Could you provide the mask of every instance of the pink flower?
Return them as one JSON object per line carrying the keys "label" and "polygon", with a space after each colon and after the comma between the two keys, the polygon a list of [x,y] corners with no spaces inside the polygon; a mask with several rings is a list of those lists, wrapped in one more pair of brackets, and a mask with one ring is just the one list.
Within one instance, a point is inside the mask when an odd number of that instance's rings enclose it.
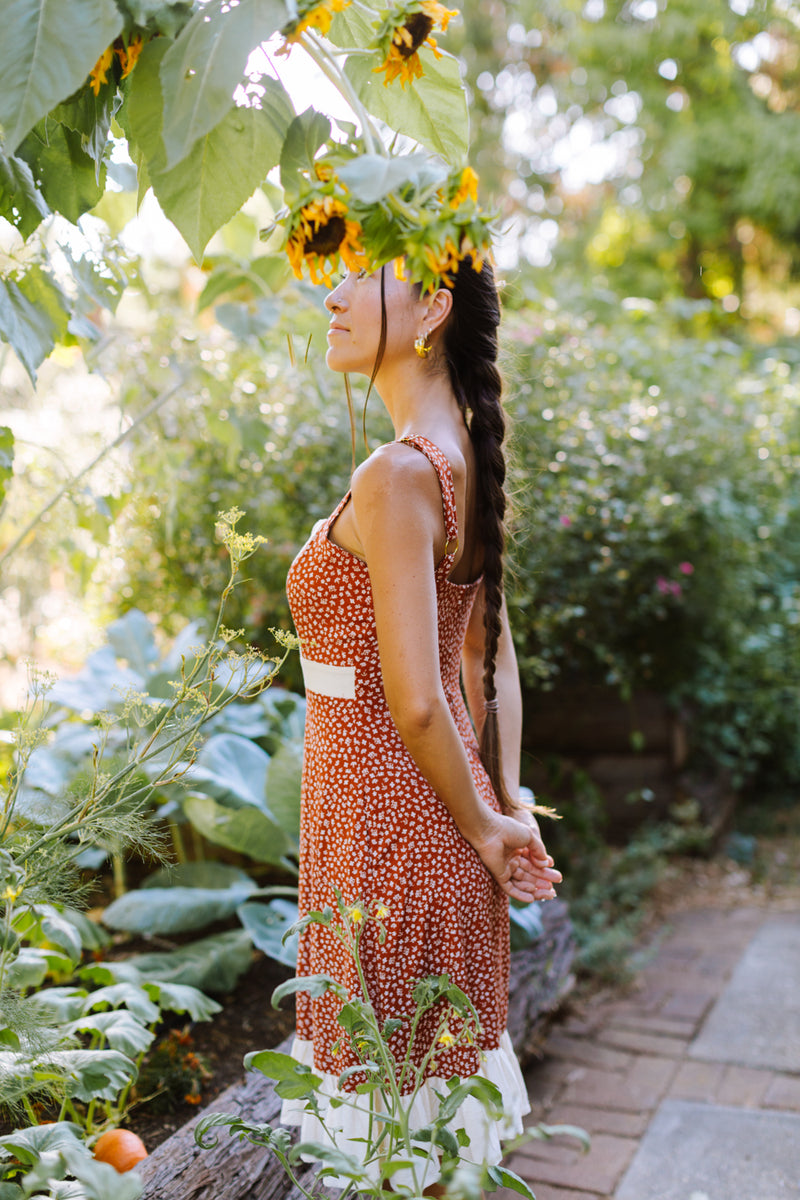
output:
{"label": "pink flower", "polygon": [[694,573],[694,568],[692,563],[687,561],[679,563],[679,570],[682,574],[686,575],[690,575]]}
{"label": "pink flower", "polygon": [[659,576],[656,581],[656,585],[659,591],[663,594],[669,594],[672,589],[668,580],[662,576]]}
{"label": "pink flower", "polygon": [[682,588],[680,583],[676,582],[671,582],[669,585],[669,589],[672,594],[679,597],[682,593]]}
{"label": "pink flower", "polygon": [[562,526],[567,527],[571,526],[572,522],[571,518],[563,514],[560,518],[560,522]]}

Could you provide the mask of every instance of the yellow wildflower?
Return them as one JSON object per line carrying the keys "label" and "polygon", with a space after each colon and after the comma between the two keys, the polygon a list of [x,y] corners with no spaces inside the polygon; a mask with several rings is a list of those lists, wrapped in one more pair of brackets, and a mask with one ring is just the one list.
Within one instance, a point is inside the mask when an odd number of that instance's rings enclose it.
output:
{"label": "yellow wildflower", "polygon": [[364,912],[358,905],[354,905],[348,910],[348,914],[353,924],[358,925],[362,923],[364,919]]}
{"label": "yellow wildflower", "polygon": [[312,280],[315,284],[321,281],[332,287],[330,274],[340,256],[349,270],[358,270],[369,264],[360,241],[362,231],[358,222],[348,219],[346,204],[330,194],[306,203],[301,210],[287,242],[286,251],[295,276],[302,279],[303,262],[307,263]]}
{"label": "yellow wildflower", "polygon": [[380,920],[384,919],[389,916],[390,911],[388,907],[384,904],[378,904],[375,911],[375,917]]}
{"label": "yellow wildflower", "polygon": [[8,885],[7,884],[2,894],[2,899],[8,902],[13,902],[22,894],[22,887],[15,889]]}
{"label": "yellow wildflower", "polygon": [[432,35],[434,28],[438,26],[444,33],[452,16],[459,10],[450,10],[436,0],[419,0],[402,24],[396,24],[384,62],[376,68],[374,72],[386,71],[384,86],[399,78],[402,86],[422,76],[423,71],[418,52],[422,45],[428,46],[437,58],[441,57],[436,40]]}
{"label": "yellow wildflower", "polygon": [[107,73],[112,64],[114,56],[114,52],[113,47],[108,47],[100,57],[91,72],[89,77],[92,90],[96,97],[99,93],[101,85],[107,83]]}
{"label": "yellow wildflower", "polygon": [[478,177],[475,171],[471,167],[467,166],[462,173],[460,184],[458,188],[450,202],[450,209],[455,210],[468,198],[477,204],[477,191]]}
{"label": "yellow wildflower", "polygon": [[348,7],[352,0],[322,0],[322,3],[313,4],[298,20],[294,26],[283,31],[285,41],[283,49],[284,53],[288,48],[288,44],[297,42],[305,31],[310,28],[317,29],[322,35],[326,35],[330,28],[334,14]]}
{"label": "yellow wildflower", "polygon": [[438,1043],[446,1048],[455,1044],[455,1037],[449,1029],[445,1028],[439,1036]]}

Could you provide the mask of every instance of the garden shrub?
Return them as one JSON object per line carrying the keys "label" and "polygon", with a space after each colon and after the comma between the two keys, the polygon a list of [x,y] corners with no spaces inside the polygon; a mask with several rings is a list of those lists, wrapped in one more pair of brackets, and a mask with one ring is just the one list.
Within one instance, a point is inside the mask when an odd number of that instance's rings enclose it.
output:
{"label": "garden shrub", "polygon": [[535,300],[510,318],[506,347],[512,412],[515,420],[513,485],[521,518],[516,521],[510,598],[523,678],[527,686],[548,689],[560,683],[605,683],[630,696],[634,688],[651,688],[688,716],[694,765],[728,770],[736,784],[762,773],[796,780],[800,775],[800,497],[794,481],[800,461],[798,351],[743,346],[718,332],[700,336],[685,328],[690,305],[656,307],[651,301],[623,301],[622,307],[587,298],[567,312],[553,300]]}

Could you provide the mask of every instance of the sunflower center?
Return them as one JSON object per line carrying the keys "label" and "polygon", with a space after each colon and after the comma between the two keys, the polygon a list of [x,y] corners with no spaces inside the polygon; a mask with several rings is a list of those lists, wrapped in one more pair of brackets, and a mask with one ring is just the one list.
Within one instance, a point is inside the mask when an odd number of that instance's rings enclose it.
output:
{"label": "sunflower center", "polygon": [[395,43],[400,54],[404,58],[410,58],[420,47],[432,31],[434,24],[433,19],[423,12],[411,14],[405,23],[404,28],[410,36],[410,43],[403,39],[399,40],[399,44]]}
{"label": "sunflower center", "polygon": [[313,253],[323,257],[335,253],[339,248],[346,235],[346,228],[345,219],[340,216],[332,216],[326,223],[316,230],[311,238],[306,242],[305,249],[306,254]]}

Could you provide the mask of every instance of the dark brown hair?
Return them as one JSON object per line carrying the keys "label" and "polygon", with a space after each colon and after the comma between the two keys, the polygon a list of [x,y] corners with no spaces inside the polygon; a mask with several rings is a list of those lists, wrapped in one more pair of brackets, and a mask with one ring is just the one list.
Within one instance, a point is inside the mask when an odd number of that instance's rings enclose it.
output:
{"label": "dark brown hair", "polygon": [[507,426],[501,401],[502,381],[497,364],[500,305],[492,267],[485,261],[479,270],[467,256],[450,280],[453,297],[452,309],[442,331],[442,354],[456,398],[467,422],[476,460],[477,505],[480,539],[484,553],[483,573],[485,642],[483,684],[485,715],[480,735],[480,755],[504,812],[519,813],[523,806],[509,794],[503,781],[495,677],[497,651],[502,625],[503,579],[507,498],[505,490],[506,463],[503,445]]}

